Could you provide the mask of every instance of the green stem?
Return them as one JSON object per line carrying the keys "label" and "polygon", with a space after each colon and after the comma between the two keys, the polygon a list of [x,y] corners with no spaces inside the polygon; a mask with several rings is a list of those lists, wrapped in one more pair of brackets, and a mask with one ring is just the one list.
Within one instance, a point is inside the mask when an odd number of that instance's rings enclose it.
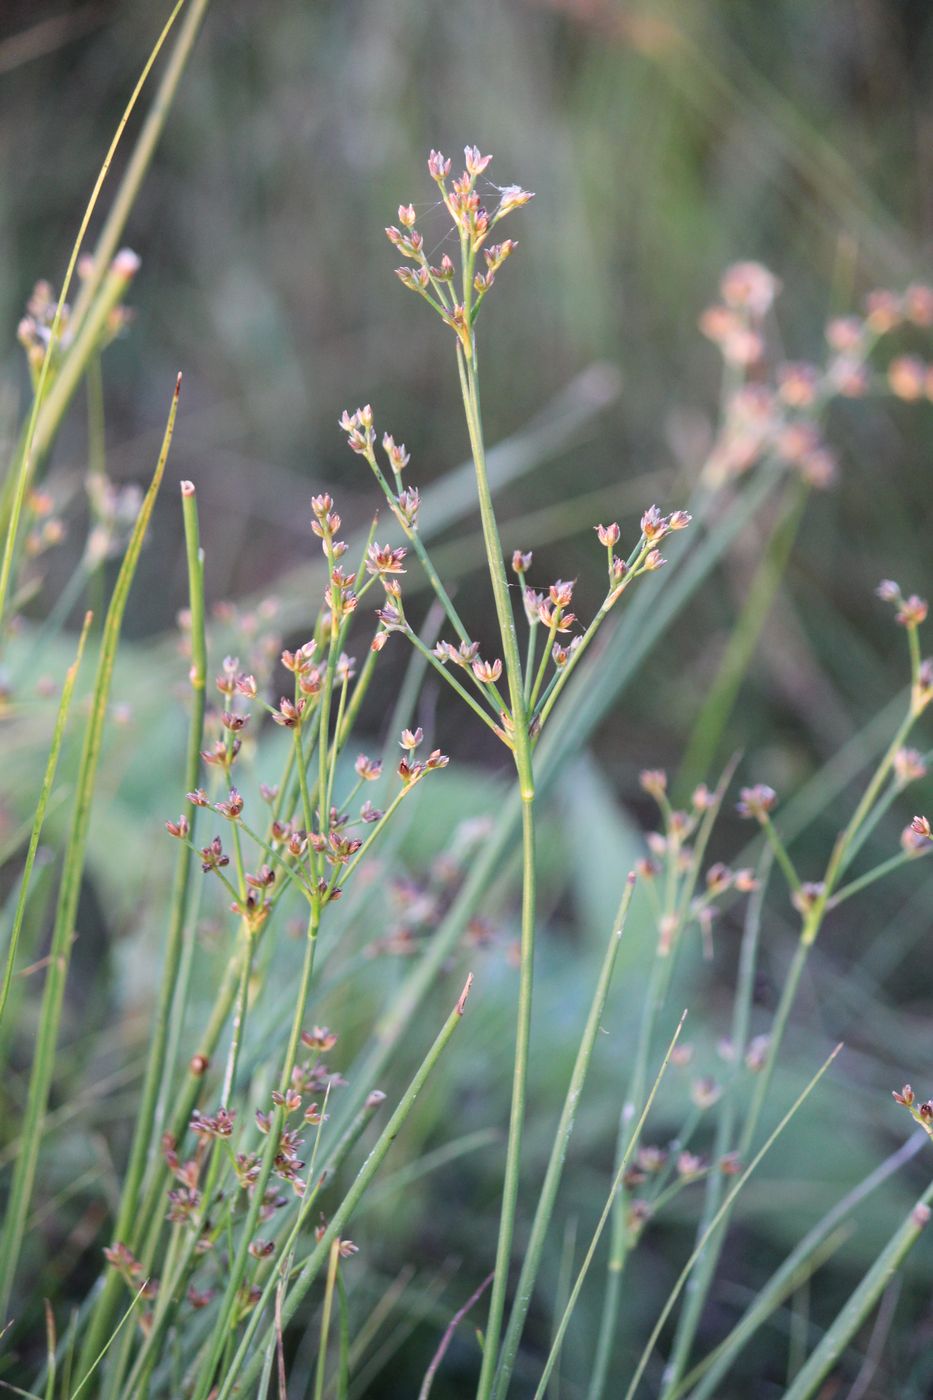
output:
{"label": "green stem", "polygon": [[339,1265],[339,1239],[335,1238],[331,1246],[329,1255],[320,1328],[318,1355],[315,1379],[314,1400],[324,1400],[327,1352],[335,1286]]}
{"label": "green stem", "polygon": [[[758,951],[766,892],[772,864],[772,853],[766,849],[758,869],[758,887],[749,901],[746,913],[735,998],[731,1039],[737,1063],[741,1064],[748,1041]],[[726,1221],[715,1236],[708,1241],[688,1282],[684,1307],[679,1317],[673,1345],[664,1371],[662,1397],[667,1400],[675,1389],[686,1366],[716,1269],[725,1235]],[[735,1092],[726,1092],[721,1099],[716,1130],[714,1161],[720,1161],[732,1146],[737,1108]],[[721,1172],[714,1170],[707,1180],[703,1211],[697,1234],[702,1239],[719,1207],[724,1189],[724,1179]]]}
{"label": "green stem", "polygon": [[37,1039],[22,1130],[23,1148],[15,1166],[0,1247],[0,1316],[6,1315],[11,1295],[36,1174],[43,1125],[54,1072],[56,1050],[79,897],[85,862],[91,808],[101,751],[112,678],[125,609],[147,529],[164,472],[173,433],[180,388],[180,375],[173,396],[156,470],[139,512],[118,576],[105,623],[91,709],[85,733],[70,831],[65,851]]}
{"label": "green stem", "polygon": [[920,1197],[909,1214],[849,1298],[847,1302],[785,1394],[784,1400],[810,1400],[852,1339],[856,1332],[864,1323],[922,1233],[930,1217],[930,1203],[933,1199],[933,1182]]}
{"label": "green stem", "polygon": [[0,1020],[2,1020],[14,974],[15,962],[29,895],[31,878],[47,811],[74,689],[93,615],[89,612],[85,618],[74,661],[66,673],[52,738],[46,769],[35,810],[34,818],[21,878],[10,938],[0,1000]]}
{"label": "green stem", "polygon": [[580,1043],[541,1189],[496,1373],[492,1395],[494,1400],[505,1400],[550,1226],[570,1138],[573,1131],[579,1101],[587,1075],[635,885],[634,877],[630,874],[615,920],[583,1035]]}
{"label": "green stem", "polygon": [[713,1400],[722,1393],[721,1383],[747,1342],[794,1288],[796,1280],[812,1258],[852,1212],[909,1160],[926,1147],[926,1140],[918,1134],[910,1138],[832,1208],[803,1238],[762,1288],[725,1339],[674,1390],[670,1400],[680,1400],[689,1390],[691,1400]]}
{"label": "green stem", "polygon": [[733,711],[742,682],[752,661],[763,628],[769,616],[795,542],[810,490],[800,477],[793,477],[781,507],[782,513],[768,541],[721,660],[718,671],[693,728],[678,778],[678,788],[690,791],[709,769]]}
{"label": "green stem", "polygon": [[[124,1243],[138,1215],[140,1190],[148,1159],[151,1168],[157,1147],[153,1126],[165,1069],[165,1053],[177,987],[185,926],[190,903],[191,850],[183,842],[179,849],[172,891],[162,977],[133,1138],[113,1238]],[[184,782],[186,792],[197,788],[200,769],[205,707],[207,666],[203,561],[195,489],[190,482],[182,482],[181,491],[188,571],[190,620],[192,709],[190,718]],[[102,1341],[121,1287],[119,1276],[111,1267],[90,1320],[84,1344],[89,1355],[94,1353]],[[194,837],[198,808],[192,808],[190,836]]]}
{"label": "green stem", "polygon": [[[75,324],[81,321],[111,260],[116,252],[152,159],[208,6],[209,0],[189,0],[188,10],[180,26],[175,44],[136,142],[110,211],[103,225],[95,249],[93,266],[76,299],[73,317]],[[159,42],[160,47],[177,12],[179,4]]]}
{"label": "green stem", "polygon": [[623,1399],[633,1400],[642,1377],[665,1324],[706,1244],[760,1163],[827,1071],[843,1047],[839,1043],[788,1110],[728,1193],[689,1257],[657,1318]]}
{"label": "green stem", "polygon": [[614,1202],[622,1185],[622,1178],[642,1129],[647,1119],[688,1013],[684,1012],[679,1021],[625,1151],[620,1161],[609,1193],[557,1330],[533,1399],[543,1400],[550,1376],[558,1359],[565,1335],[578,1299],[608,1220]]}
{"label": "green stem", "polygon": [[[38,446],[36,442],[40,411],[50,384],[50,374],[53,357],[60,340],[63,310],[85,236],[102,188],[130,117],[156,59],[185,1],[178,0],[149,55],[124,111],[97,177],[74,242],[58,299],[23,441],[12,489],[2,563],[0,563],[0,627],[4,619],[23,505],[32,479]],[[77,347],[74,343],[64,363],[73,358]],[[109,267],[109,258],[106,265],[102,262],[99,281],[103,279],[105,267]]]}
{"label": "green stem", "polygon": [[907,864],[915,863],[931,852],[933,848],[929,847],[920,851],[902,851],[875,867],[836,892],[827,903],[827,910],[833,909],[857,893]]}
{"label": "green stem", "polygon": [[488,1400],[493,1382],[505,1304],[520,1181],[521,1146],[525,1111],[532,1006],[536,884],[533,764],[523,693],[523,674],[501,543],[488,478],[480,412],[475,341],[470,360],[458,349],[458,365],[476,478],[478,499],[490,577],[498,619],[510,699],[515,761],[521,799],[523,856],[520,982],[510,1120],[495,1268],[477,1400]]}

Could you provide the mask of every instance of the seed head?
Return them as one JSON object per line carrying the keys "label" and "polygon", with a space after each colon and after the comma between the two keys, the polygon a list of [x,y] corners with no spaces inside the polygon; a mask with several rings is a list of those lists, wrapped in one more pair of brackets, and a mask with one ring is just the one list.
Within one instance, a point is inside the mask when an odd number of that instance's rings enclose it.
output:
{"label": "seed head", "polygon": [[573,595],[574,585],[573,581],[558,580],[549,586],[549,596],[555,607],[566,609],[571,604]]}
{"label": "seed head", "polygon": [[304,1030],[301,1035],[302,1042],[307,1048],[325,1053],[331,1049],[337,1042],[337,1035],[327,1027],[316,1026],[309,1032]]}
{"label": "seed head", "polygon": [[188,837],[190,826],[188,819],[184,815],[180,815],[177,822],[167,821],[165,823],[166,830],[174,837],[181,839]]}
{"label": "seed head", "polygon": [[221,840],[219,836],[215,836],[209,844],[200,851],[203,872],[207,873],[213,870],[218,870],[230,864],[229,858],[223,851]]}
{"label": "seed head", "polygon": [[866,296],[867,324],[878,335],[887,334],[899,324],[902,316],[901,300],[892,292],[886,289],[876,289]]}
{"label": "seed head", "polygon": [[513,211],[526,205],[534,196],[533,192],[526,191],[516,184],[503,188],[500,192],[500,202],[491,222],[494,224]]}
{"label": "seed head", "polygon": [[483,684],[493,684],[498,681],[502,673],[502,661],[498,658],[491,662],[476,658],[472,663],[472,670],[477,679]]}
{"label": "seed head", "polygon": [[727,268],[721,280],[720,289],[723,299],[729,307],[747,312],[755,318],[762,318],[770,308],[781,286],[780,281],[762,264],[751,261],[737,263]]}
{"label": "seed head", "polygon": [[449,158],[445,158],[441,153],[432,149],[428,159],[428,170],[433,179],[439,182],[443,182],[445,177],[449,175],[451,167],[451,162]]}
{"label": "seed head", "polygon": [[645,769],[640,773],[639,782],[642,789],[658,801],[662,800],[667,791],[667,775],[665,771],[660,769]]}
{"label": "seed head", "polygon": [[705,1166],[703,1159],[697,1155],[687,1151],[683,1151],[678,1156],[676,1163],[677,1174],[684,1180],[693,1180],[704,1172]]}
{"label": "seed head", "polygon": [[740,800],[736,807],[740,816],[747,818],[755,818],[761,822],[774,807],[777,801],[777,794],[772,788],[764,784],[757,784],[751,787],[741,788],[740,793]]}
{"label": "seed head", "polygon": [[910,783],[921,779],[927,775],[927,766],[922,756],[918,750],[904,747],[898,750],[894,759],[894,770],[897,781],[900,786],[905,786]]}
{"label": "seed head", "polygon": [[859,349],[864,335],[864,323],[856,316],[832,318],[826,325],[825,334],[827,342],[833,350],[842,353],[848,353]]}
{"label": "seed head", "polygon": [[405,548],[394,548],[388,544],[381,546],[375,543],[368,548],[366,567],[369,574],[383,576],[389,574],[397,574],[406,572],[402,566],[407,553]]}
{"label": "seed head", "polygon": [[512,568],[514,573],[520,577],[530,569],[532,564],[533,556],[532,552],[523,552],[520,550],[514,550],[512,558]]}
{"label": "seed head", "polygon": [[240,793],[234,786],[229,789],[228,801],[215,804],[215,810],[230,820],[234,820],[239,817],[243,809],[244,801]]}
{"label": "seed head", "polygon": [[927,601],[914,594],[900,601],[900,605],[894,619],[901,625],[909,628],[918,626],[924,622],[928,613],[928,605]]}
{"label": "seed head", "polygon": [[806,917],[825,895],[826,889],[824,882],[804,882],[798,891],[794,893],[792,901],[797,911]]}
{"label": "seed head", "polygon": [[894,396],[906,401],[916,401],[924,397],[926,385],[927,367],[923,361],[916,357],[905,355],[894,358],[888,367],[887,376],[889,386]]}
{"label": "seed head", "polygon": [[400,741],[400,745],[405,751],[412,752],[422,743],[424,736],[422,728],[418,727],[415,731],[406,728],[402,732]]}
{"label": "seed head", "polygon": [[372,759],[361,753],[355,762],[355,770],[358,776],[365,781],[375,781],[382,775],[382,761]]}
{"label": "seed head", "polygon": [[915,1100],[915,1095],[910,1084],[905,1084],[899,1092],[892,1090],[892,1095],[897,1103],[907,1107],[912,1106]]}
{"label": "seed head", "polygon": [[600,524],[594,527],[600,543],[608,548],[612,548],[618,543],[621,536],[620,526],[615,521],[607,526]]}
{"label": "seed head", "polygon": [[399,495],[397,501],[398,509],[404,521],[411,527],[415,527],[420,506],[420,494],[417,488],[412,487],[404,489]]}
{"label": "seed head", "polygon": [[306,703],[304,699],[293,701],[285,697],[281,697],[278,709],[271,714],[274,722],[283,727],[292,728],[298,727]]}

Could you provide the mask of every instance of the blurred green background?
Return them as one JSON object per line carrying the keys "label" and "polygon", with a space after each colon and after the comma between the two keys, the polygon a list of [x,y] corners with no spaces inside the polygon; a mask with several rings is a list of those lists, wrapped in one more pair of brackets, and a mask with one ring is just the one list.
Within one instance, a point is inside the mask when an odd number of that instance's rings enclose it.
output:
{"label": "blurred green background", "polygon": [[[783,280],[774,333],[788,358],[819,358],[826,316],[861,306],[867,290],[928,278],[933,217],[933,20],[926,0],[650,2],[280,3],[216,0],[125,238],[142,258],[129,334],[106,353],[107,469],[118,481],[143,480],[151,468],[175,371],[185,371],[183,407],[165,491],[130,611],[121,696],[142,706],[174,691],[182,665],[162,640],[184,600],[183,546],[175,483],[188,476],[199,486],[211,600],[281,592],[280,578],[316,556],[308,527],[310,492],[330,488],[349,523],[364,523],[376,504],[372,483],[335,425],[341,411],[364,401],[413,454],[409,476],[429,495],[467,452],[452,354],[434,319],[398,285],[383,228],[410,199],[433,232],[424,157],[431,146],[456,154],[467,140],[495,153],[492,178],[537,192],[512,231],[521,244],[482,320],[484,411],[491,443],[520,432],[570,386],[579,425],[501,497],[506,548],[534,547],[541,577],[577,577],[584,616],[598,600],[600,560],[589,527],[618,516],[628,533],[644,505],[680,506],[705,456],[719,411],[720,357],[696,329],[726,263],[760,258]],[[930,591],[930,407],[883,399],[834,409],[827,430],[841,467],[836,488],[814,498],[716,760],[743,749],[741,772],[792,793],[852,740],[905,685],[903,640],[871,593],[882,575]],[[931,883],[923,867],[874,890],[834,920],[809,969],[786,1062],[789,1091],[839,1037],[850,1047],[809,1118],[749,1192],[707,1331],[713,1341],[746,1290],[813,1220],[900,1141],[905,1128],[886,1091],[907,1078],[931,1092]],[[544,1152],[622,874],[654,816],[636,781],[644,765],[677,767],[773,521],[766,515],[739,540],[597,735],[590,755],[566,774],[550,815],[529,1176]],[[28,389],[15,326],[37,277],[58,281],[101,158],[162,15],[151,3],[7,3],[0,18],[0,325],[5,326],[0,427],[11,441]],[[413,1394],[442,1324],[488,1268],[499,1158],[487,1135],[502,1125],[513,978],[505,953],[515,909],[507,898],[489,910],[498,938],[486,954],[467,1052],[444,1072],[396,1166],[450,1138],[488,1133],[469,1154],[406,1188],[357,1227],[376,1292],[409,1265],[416,1272],[397,1310],[416,1329],[364,1393]],[[119,838],[128,881],[101,865],[86,894],[92,932],[77,959],[72,1035],[106,1029],[112,1040],[83,1064],[87,1083],[139,1046],[160,927],[144,906],[167,866],[157,826],[178,808],[177,781],[161,755],[182,743],[181,709],[142,736],[132,721],[109,751],[113,805],[95,818],[98,853]],[[570,1233],[586,1241],[603,1196],[646,944],[636,929],[626,955],[612,1031],[581,1117],[544,1290],[553,1286]],[[459,818],[488,811],[500,757],[444,698],[427,694],[425,714],[458,768],[405,839],[406,866],[420,879]],[[929,1395],[933,1244],[920,1242],[893,1325],[898,1339],[867,1395]],[[715,1043],[726,1026],[739,921],[729,913],[718,929],[715,967],[687,959],[678,995],[691,1005],[702,1067],[716,1073]],[[79,404],[59,440],[49,478],[74,524],[29,612],[36,623],[53,603],[79,552],[87,425]],[[871,1209],[814,1295],[814,1328],[872,1255],[925,1172],[921,1161]],[[649,1238],[629,1325],[639,1332],[683,1259],[692,1216],[689,1199]],[[481,639],[493,634],[472,518],[451,530],[445,552],[467,623]],[[779,1395],[790,1321],[767,1332],[730,1395]],[[793,944],[790,913],[775,900],[765,942],[759,1013],[765,1020]],[[817,870],[852,804],[845,788],[794,849],[805,875]],[[93,1117],[65,1158],[74,1166],[122,1150],[121,1123]],[[595,1325],[595,1298],[570,1331],[562,1394],[577,1395]],[[434,1394],[467,1395],[476,1355],[464,1329]],[[325,1009],[359,1040],[383,990],[376,975],[365,998]],[[401,678],[401,656],[364,717],[377,743]],[[914,811],[901,805],[875,837],[880,860]],[[731,858],[747,834],[727,817],[714,855]],[[594,382],[603,407],[584,411]],[[927,782],[916,810],[933,807]]]}

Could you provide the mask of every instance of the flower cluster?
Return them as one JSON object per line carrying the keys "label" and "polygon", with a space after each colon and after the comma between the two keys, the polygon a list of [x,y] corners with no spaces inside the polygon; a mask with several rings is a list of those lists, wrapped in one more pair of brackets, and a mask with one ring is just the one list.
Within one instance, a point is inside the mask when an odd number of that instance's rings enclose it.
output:
{"label": "flower cluster", "polygon": [[899,332],[927,332],[933,325],[933,288],[920,284],[909,287],[901,297],[887,290],[872,291],[866,299],[864,316],[833,317],[825,326],[826,354],[821,364],[798,360],[769,362],[767,320],[780,289],[780,281],[759,263],[743,262],[726,269],[720,284],[720,300],[700,316],[700,330],[718,346],[736,384],[727,395],[724,421],[705,467],[706,480],[713,486],[746,471],[765,456],[772,456],[817,488],[829,487],[836,474],[836,462],[820,431],[819,418],[827,403],[835,398],[861,398],[873,392],[888,392],[909,402],[933,395],[933,366],[914,354],[895,354],[883,375],[872,368],[872,356],[880,340]]}

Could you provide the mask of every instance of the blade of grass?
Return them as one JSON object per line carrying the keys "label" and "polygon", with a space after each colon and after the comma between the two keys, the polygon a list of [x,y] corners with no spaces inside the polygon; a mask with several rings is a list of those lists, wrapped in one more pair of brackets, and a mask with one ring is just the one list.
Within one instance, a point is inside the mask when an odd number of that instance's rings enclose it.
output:
{"label": "blade of grass", "polygon": [[730,631],[727,645],[715,678],[709,689],[693,729],[680,769],[677,786],[680,792],[688,794],[713,766],[717,749],[729,723],[742,682],[752,661],[759,638],[770,613],[796,539],[809,493],[807,486],[800,478],[794,478],[790,482],[781,506],[781,515],[767,543],[738,618]]}
{"label": "blade of grass", "polygon": [[17,900],[0,997],[0,1021],[6,1008],[15,961],[29,894],[30,883],[54,780],[74,690],[93,615],[89,612],[85,617],[74,661],[67,671],[59,705],[44,777],[37,803]]}
{"label": "blade of grass", "polygon": [[111,1335],[89,1369],[69,1396],[69,1400],[76,1400],[99,1367],[110,1348],[122,1330],[142,1296],[146,1285],[145,1281],[139,1289]]}
{"label": "blade of grass", "polygon": [[75,302],[74,321],[80,323],[95,294],[107,267],[116,252],[152,159],[207,9],[209,0],[188,0],[188,10],[178,29],[177,38],[115,197],[96,244],[93,263]]}
{"label": "blade of grass", "polygon": [[174,428],[181,380],[179,375],[173,395],[158,463],[135,523],[114,588],[103,631],[99,661],[78,774],[71,827],[65,851],[37,1040],[22,1131],[23,1147],[15,1166],[0,1245],[0,1317],[7,1313],[31,1199],[52,1079],[75,921],[85,861],[89,823],[117,649],[129,593],[166,464]]}
{"label": "blade of grass", "polygon": [[933,1187],[932,1182],[915,1204],[910,1213],[853,1292],[785,1395],[785,1400],[809,1400],[835,1365],[857,1330],[861,1327],[901,1266],[929,1221]]}
{"label": "blade of grass", "polygon": [[[321,1320],[317,1364],[315,1375],[314,1400],[324,1400],[327,1354],[334,1295],[340,1256],[340,1238],[335,1236],[330,1247]],[[278,1344],[280,1348],[282,1335],[281,1306],[277,1307],[276,1323]],[[280,1400],[282,1391],[282,1381],[284,1377],[280,1370]]]}
{"label": "blade of grass", "polygon": [[569,1143],[574,1127],[577,1108],[587,1075],[610,985],[617,955],[635,887],[635,877],[630,873],[617,913],[571,1076],[538,1201],[493,1386],[493,1397],[504,1397],[507,1392],[549,1230]]}
{"label": "blade of grass", "polygon": [[[159,1095],[166,1074],[165,1053],[174,1002],[180,991],[178,977],[190,900],[191,847],[180,841],[172,890],[161,983],[134,1133],[113,1238],[124,1243],[131,1234],[139,1212],[139,1198],[145,1169],[158,1150],[158,1133],[153,1131]],[[186,792],[197,789],[200,770],[206,696],[207,655],[205,629],[204,562],[200,541],[196,494],[193,483],[184,481],[181,490],[188,570],[192,663],[190,673],[192,701],[184,782]],[[110,1266],[82,1344],[82,1361],[97,1351],[123,1285],[118,1272]],[[190,837],[194,842],[198,808],[191,808]]]}
{"label": "blade of grass", "polygon": [[148,57],[127,104],[96,180],[73,245],[49,334],[15,475],[11,478],[13,482],[2,562],[0,566],[0,630],[3,625],[23,506],[34,468],[36,440],[39,415],[47,390],[51,387],[49,378],[52,358],[61,336],[63,310],[87,230],[124,131],[152,68],[186,0],[178,0]]}
{"label": "blade of grass", "polygon": [[843,1047],[839,1043],[788,1110],[736,1181],[710,1222],[681,1271],[655,1323],[625,1394],[624,1400],[632,1400],[665,1324],[706,1244],[757,1167],[825,1074]]}
{"label": "blade of grass", "polygon": [[628,1148],[620,1162],[611,1188],[559,1324],[534,1395],[534,1400],[543,1400],[551,1374],[557,1361],[567,1329],[600,1240],[608,1222],[614,1200],[622,1184],[622,1179],[636,1141],[640,1138],[641,1130],[647,1119],[687,1016],[684,1010],[646,1100]]}

